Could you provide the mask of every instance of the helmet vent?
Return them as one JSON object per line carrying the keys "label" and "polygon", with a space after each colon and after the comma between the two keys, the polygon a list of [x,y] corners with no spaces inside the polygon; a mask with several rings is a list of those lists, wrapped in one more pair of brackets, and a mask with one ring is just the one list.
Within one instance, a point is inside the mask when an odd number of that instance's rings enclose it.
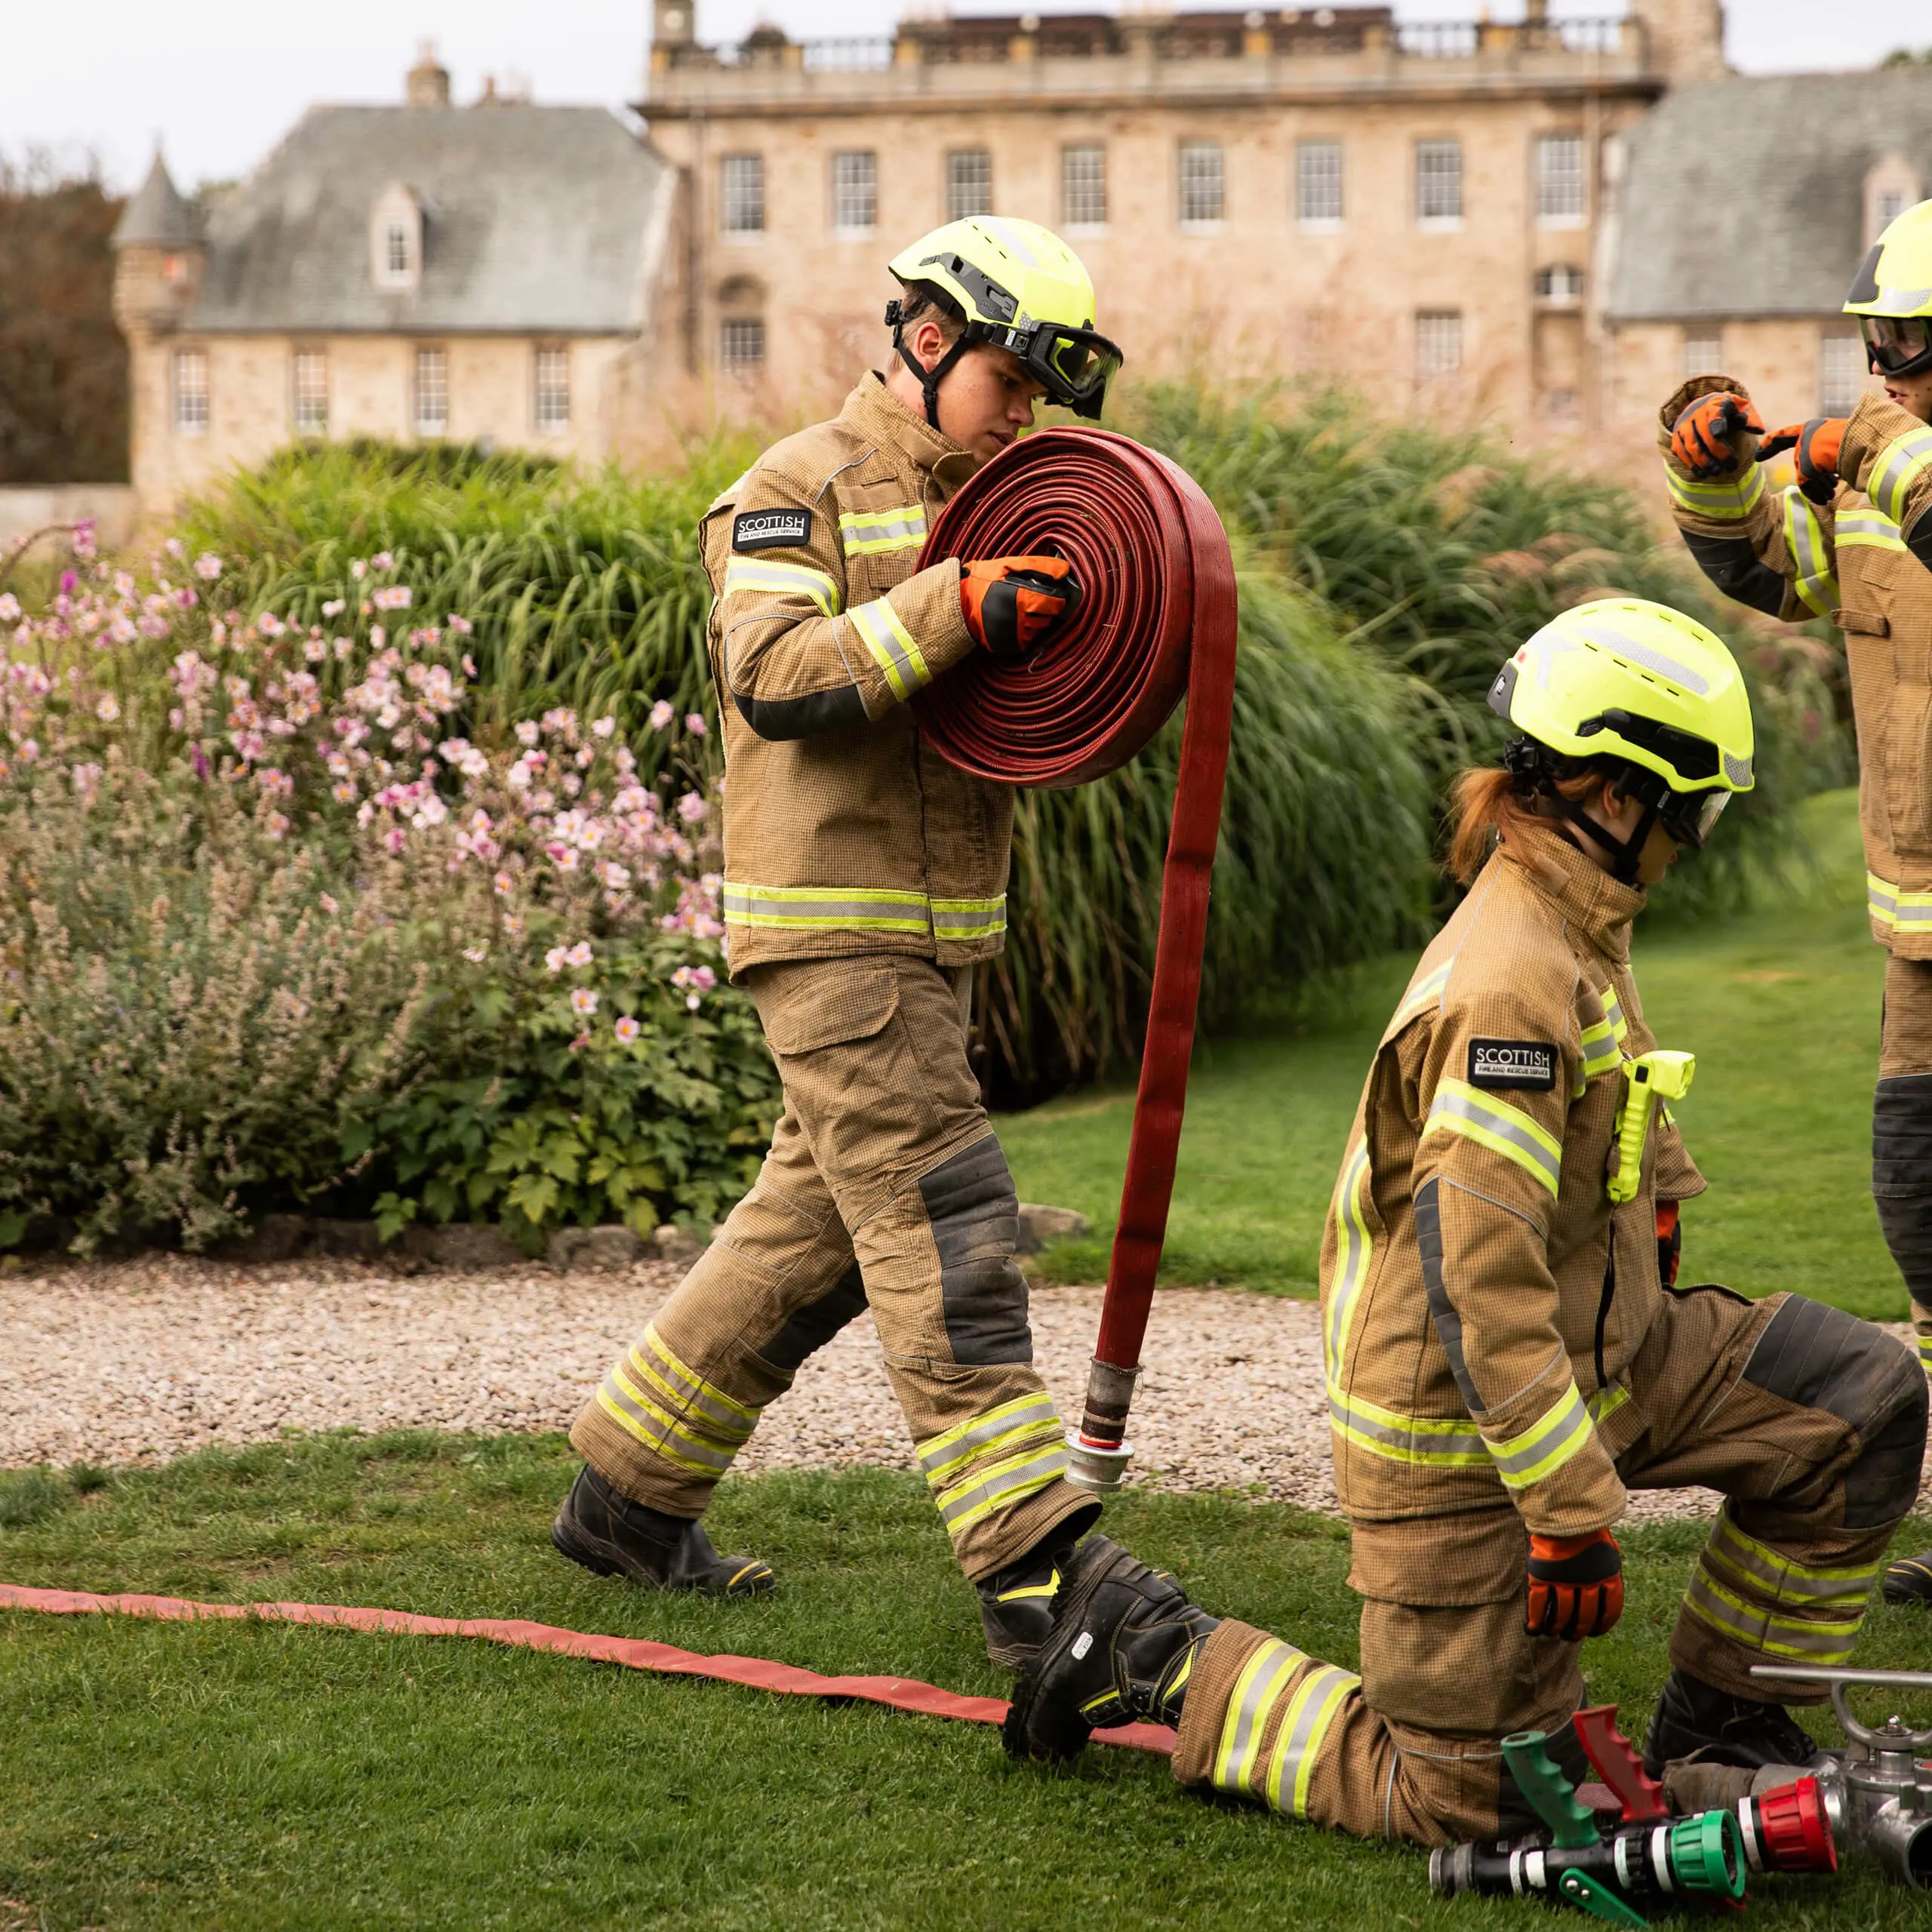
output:
{"label": "helmet vent", "polygon": [[1752,784],[1752,762],[1749,758],[1739,758],[1725,752],[1721,757],[1725,777],[1730,783],[1741,789],[1749,788]]}

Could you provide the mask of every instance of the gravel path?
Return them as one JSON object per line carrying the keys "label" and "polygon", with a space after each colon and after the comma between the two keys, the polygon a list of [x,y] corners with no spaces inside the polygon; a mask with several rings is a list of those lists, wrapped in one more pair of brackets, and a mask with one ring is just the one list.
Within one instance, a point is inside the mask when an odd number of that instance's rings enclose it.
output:
{"label": "gravel path", "polygon": [[[215,1442],[258,1441],[287,1429],[420,1426],[494,1432],[562,1429],[616,1352],[634,1338],[678,1278],[675,1265],[647,1263],[624,1274],[393,1275],[357,1264],[312,1263],[251,1267],[164,1257],[0,1277],[0,1467],[38,1463],[156,1461]],[[1314,1305],[1226,1291],[1177,1289],[1157,1296],[1134,1419],[1137,1480],[1163,1488],[1235,1487],[1318,1509],[1334,1509],[1317,1316]],[[741,1469],[870,1463],[909,1468],[912,1460],[868,1319],[860,1321],[809,1363],[738,1462]],[[1032,1315],[1040,1369],[1066,1414],[1076,1411],[1098,1320],[1098,1288],[1036,1290]],[[1678,1491],[1632,1497],[1633,1515],[1708,1514],[1715,1502],[1706,1491]]]}

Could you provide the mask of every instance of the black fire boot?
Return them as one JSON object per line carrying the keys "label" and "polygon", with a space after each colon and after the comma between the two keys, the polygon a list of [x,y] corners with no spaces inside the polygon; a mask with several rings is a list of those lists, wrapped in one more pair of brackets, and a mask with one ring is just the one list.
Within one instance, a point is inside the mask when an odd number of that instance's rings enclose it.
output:
{"label": "black fire boot", "polygon": [[1108,1538],[1096,1535],[1079,1548],[1063,1572],[1051,1630],[1029,1673],[1020,1681],[1002,1730],[1005,1748],[1011,1756],[1049,1761],[1069,1760],[1079,1754],[1093,1730],[1140,1720],[1177,1725],[1197,1652],[1220,1621],[1192,1604],[1171,1577],[1151,1570]]}
{"label": "black fire boot", "polygon": [[1051,1627],[1054,1596],[1080,1539],[1100,1517],[1097,1505],[1055,1526],[1049,1535],[1024,1555],[976,1584],[988,1655],[995,1666],[1018,1672],[1028,1669]]}
{"label": "black fire boot", "polygon": [[581,1470],[552,1522],[552,1541],[561,1554],[598,1574],[621,1574],[647,1588],[694,1592],[734,1598],[769,1592],[775,1585],[770,1566],[752,1557],[718,1557],[699,1521],[671,1516],[620,1496],[587,1466]]}
{"label": "black fire boot", "polygon": [[1768,1764],[1808,1767],[1821,1755],[1817,1744],[1781,1704],[1731,1695],[1673,1667],[1646,1730],[1643,1755],[1646,1774],[1660,1778],[1666,1764],[1687,1761],[1756,1768]]}
{"label": "black fire boot", "polygon": [[1884,1600],[1893,1604],[1932,1604],[1932,1552],[1894,1560],[1884,1572],[1881,1589]]}

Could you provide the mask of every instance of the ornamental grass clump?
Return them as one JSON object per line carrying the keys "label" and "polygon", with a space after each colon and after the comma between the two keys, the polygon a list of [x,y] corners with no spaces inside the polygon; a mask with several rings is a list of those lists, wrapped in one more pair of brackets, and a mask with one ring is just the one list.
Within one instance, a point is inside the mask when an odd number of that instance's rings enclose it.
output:
{"label": "ornamental grass clump", "polygon": [[349,560],[358,595],[311,626],[203,603],[225,587],[221,559],[175,543],[143,581],[82,555],[38,615],[0,595],[0,624],[9,626],[0,768],[0,1246],[55,1235],[79,1251],[136,1238],[206,1246],[270,1207],[375,1213],[389,1232],[416,1219],[497,1219],[533,1245],[558,1221],[624,1220],[643,1229],[674,1214],[710,1214],[746,1186],[776,1113],[777,1081],[743,1001],[724,996],[710,801],[695,782],[706,721],[655,699],[644,715],[648,768],[610,714],[586,722],[567,706],[473,737],[463,728],[475,669],[460,613],[429,620],[389,555]]}

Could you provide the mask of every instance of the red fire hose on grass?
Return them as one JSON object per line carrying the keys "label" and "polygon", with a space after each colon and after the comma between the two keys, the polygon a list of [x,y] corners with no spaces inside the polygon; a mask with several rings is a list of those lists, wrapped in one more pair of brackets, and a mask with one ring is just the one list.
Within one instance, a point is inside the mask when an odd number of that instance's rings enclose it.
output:
{"label": "red fire hose on grass", "polygon": [[1146,746],[1185,692],[1188,703],[1162,895],[1153,985],[1122,1200],[1083,1417],[1069,1435],[1069,1480],[1096,1491],[1118,1487],[1131,1453],[1125,1429],[1168,1217],[1196,1013],[1211,875],[1220,817],[1234,694],[1237,595],[1226,534],[1204,494],[1177,466],[1123,437],[1098,429],[1052,428],[1024,439],[972,477],[933,527],[921,560],[1054,553],[1069,561],[1086,595],[1069,623],[1033,659],[1006,663],[982,653],[921,692],[914,706],[924,736],[947,760],[983,777],[1025,786],[1069,787],[1112,772]]}

